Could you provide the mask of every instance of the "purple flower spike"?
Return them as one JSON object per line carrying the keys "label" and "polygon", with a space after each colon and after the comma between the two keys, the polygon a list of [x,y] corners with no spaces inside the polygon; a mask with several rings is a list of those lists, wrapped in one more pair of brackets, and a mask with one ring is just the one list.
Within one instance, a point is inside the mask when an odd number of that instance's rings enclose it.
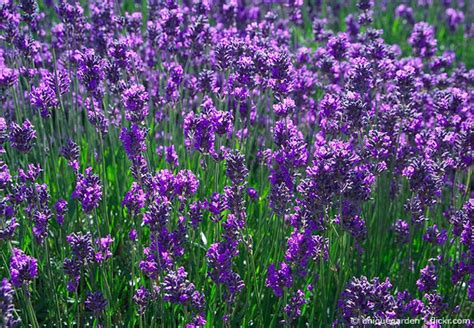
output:
{"label": "purple flower spike", "polygon": [[68,161],[68,164],[76,173],[79,169],[79,160],[80,150],[78,146],[73,140],[69,139],[68,140],[65,145],[61,148],[60,154]]}
{"label": "purple flower spike", "polygon": [[86,214],[97,208],[102,197],[102,188],[99,177],[92,173],[92,168],[90,167],[86,169],[84,174],[78,174],[77,178],[76,187],[72,195],[72,198],[81,200],[80,201],[83,209]]}
{"label": "purple flower spike", "polygon": [[139,185],[138,183],[134,182],[133,182],[131,187],[129,191],[126,193],[124,198],[122,204],[127,207],[130,212],[134,215],[138,214],[142,208],[144,208],[146,200],[147,200],[147,195]]}
{"label": "purple flower spike", "polygon": [[128,235],[130,240],[133,242],[135,242],[137,239],[137,230],[135,229],[131,229]]}
{"label": "purple flower spike", "polygon": [[364,276],[357,278],[352,278],[346,286],[345,290],[343,291],[339,300],[338,305],[347,324],[351,325],[351,319],[361,319],[366,317],[370,317],[376,319],[392,319],[396,317],[397,305],[395,297],[389,293],[392,288],[392,286],[388,278],[382,283],[377,277],[370,281]]}
{"label": "purple flower spike", "polygon": [[431,263],[428,265],[420,270],[420,277],[417,281],[416,284],[419,290],[423,292],[429,292],[437,288],[438,277],[437,275],[435,266]]}
{"label": "purple flower spike", "polygon": [[99,316],[105,309],[108,304],[108,301],[106,300],[101,292],[95,292],[93,293],[89,293],[85,301],[85,305],[88,310],[92,312],[95,316]]}
{"label": "purple flower spike", "polygon": [[75,233],[67,236],[67,241],[71,248],[71,257],[65,259],[63,263],[63,267],[64,271],[69,277],[67,288],[70,292],[74,292],[78,288],[79,282],[81,278],[81,272],[82,268],[91,263],[95,260],[95,255],[92,243],[92,237],[90,233],[84,235],[80,233]]}
{"label": "purple flower spike", "polygon": [[33,147],[36,136],[36,132],[33,125],[31,124],[29,120],[25,120],[21,126],[14,122],[12,122],[10,126],[10,138],[9,140],[12,147],[17,150],[25,153],[29,151]]}
{"label": "purple flower spike", "polygon": [[276,271],[275,265],[272,264],[269,266],[266,281],[266,286],[272,288],[276,297],[282,297],[284,292],[283,288],[291,288],[293,283],[293,279],[291,273],[291,269],[284,261],[280,265],[280,269]]}
{"label": "purple flower spike", "polygon": [[300,290],[297,290],[294,295],[290,298],[289,302],[286,306],[285,304],[284,310],[286,313],[290,322],[295,320],[299,318],[301,316],[302,310],[302,306],[307,303],[304,292]]}
{"label": "purple flower spike", "polygon": [[395,235],[395,240],[397,243],[404,244],[408,243],[410,238],[410,232],[409,225],[406,221],[398,219],[392,226],[392,230],[394,231]]}
{"label": "purple flower spike", "polygon": [[62,225],[64,222],[64,215],[67,210],[67,208],[68,204],[66,200],[62,199],[60,199],[55,203],[54,208],[56,212],[56,220],[59,225]]}
{"label": "purple flower spike", "polygon": [[4,278],[1,282],[0,287],[0,326],[3,327],[10,328],[16,327],[20,325],[21,321],[15,317],[16,309],[15,311],[14,300],[15,292],[13,288],[8,279]]}
{"label": "purple flower spike", "polygon": [[232,151],[226,158],[227,161],[226,172],[227,177],[231,180],[234,185],[239,185],[243,183],[248,173],[248,169],[247,169],[245,161],[245,157],[237,151]]}
{"label": "purple flower spike", "polygon": [[33,87],[30,96],[30,101],[32,106],[39,110],[42,117],[50,117],[50,110],[58,106],[59,102],[53,89],[48,86],[42,83],[39,87]]}
{"label": "purple flower spike", "polygon": [[85,86],[88,91],[94,94],[96,93],[99,87],[101,82],[104,78],[105,74],[105,63],[100,57],[96,55],[94,49],[86,49],[81,53],[79,53],[78,58],[78,76],[80,80]]}
{"label": "purple flower spike", "polygon": [[196,290],[195,285],[187,280],[187,273],[182,266],[175,271],[170,271],[165,277],[162,284],[163,298],[165,300],[173,303],[178,304],[190,305],[192,309],[199,312],[204,309],[205,305],[203,294]]}
{"label": "purple flower spike", "polygon": [[10,259],[10,273],[12,282],[15,287],[20,287],[24,285],[28,285],[33,279],[37,278],[38,274],[38,267],[37,260],[34,258],[25,254],[23,251],[17,248],[13,248],[13,255]]}
{"label": "purple flower spike", "polygon": [[446,11],[446,18],[447,24],[449,28],[452,32],[456,31],[456,30],[460,24],[464,22],[464,14],[461,10],[457,10],[453,8],[448,8]]}
{"label": "purple flower spike", "polygon": [[414,55],[424,58],[428,58],[433,56],[436,52],[437,48],[437,39],[436,41],[434,30],[432,26],[425,22],[418,22],[414,27],[411,35],[408,41],[411,46],[412,46]]}
{"label": "purple flower spike", "polygon": [[138,306],[138,310],[139,314],[143,314],[145,311],[150,301],[151,301],[152,295],[148,289],[143,286],[142,286],[138,289],[137,289],[133,297],[133,299],[134,303]]}
{"label": "purple flower spike", "polygon": [[317,235],[311,235],[307,233],[301,233],[297,231],[294,231],[288,240],[288,247],[285,255],[285,259],[287,262],[295,264],[297,269],[297,273],[302,276],[306,275],[308,264],[310,260],[318,262],[321,259],[327,261],[329,257],[329,240],[323,236]]}
{"label": "purple flower spike", "polygon": [[123,128],[120,135],[120,139],[122,142],[127,155],[132,161],[140,154],[146,152],[146,142],[147,130],[135,124],[134,123],[130,129]]}
{"label": "purple flower spike", "polygon": [[423,239],[428,242],[434,244],[441,245],[445,243],[447,239],[447,233],[446,229],[438,229],[437,225],[435,224],[427,229],[426,233],[423,235]]}
{"label": "purple flower spike", "polygon": [[257,190],[256,190],[253,188],[247,188],[247,193],[250,198],[251,199],[255,201],[258,200],[259,196]]}
{"label": "purple flower spike", "polygon": [[112,257],[112,253],[110,249],[111,244],[112,246],[113,240],[110,235],[107,236],[102,238],[98,238],[96,242],[98,250],[95,254],[95,260],[97,263],[101,263],[111,257]]}
{"label": "purple flower spike", "polygon": [[124,103],[126,116],[127,120],[133,123],[139,123],[143,121],[148,114],[148,102],[149,98],[148,94],[145,89],[142,85],[133,85],[125,90],[122,95],[122,99]]}

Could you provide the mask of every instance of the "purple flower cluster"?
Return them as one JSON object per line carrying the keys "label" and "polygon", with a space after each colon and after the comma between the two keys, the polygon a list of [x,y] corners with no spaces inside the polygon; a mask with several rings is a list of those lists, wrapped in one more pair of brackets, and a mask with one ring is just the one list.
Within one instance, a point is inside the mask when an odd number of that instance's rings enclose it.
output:
{"label": "purple flower cluster", "polygon": [[452,31],[456,31],[459,25],[463,23],[464,21],[464,14],[461,10],[457,10],[453,8],[449,8],[447,9],[446,10],[446,19],[448,28]]}
{"label": "purple flower cluster", "polygon": [[[17,326],[14,301],[24,304],[32,281],[40,277],[33,299],[63,291],[37,272],[45,265],[49,275],[62,271],[67,277],[67,297],[60,295],[57,308],[42,312],[39,325],[46,325],[64,308],[66,323],[77,309],[77,325],[126,324],[149,325],[151,321],[184,327],[266,325],[268,317],[286,326],[301,326],[318,317],[317,324],[333,315],[344,325],[353,326],[351,319],[422,318],[429,327],[429,318],[469,312],[464,298],[474,302],[474,201],[470,193],[473,162],[474,78],[468,38],[474,34],[467,1],[418,2],[358,0],[355,7],[347,1],[289,0],[282,6],[271,1],[156,1],[117,4],[113,1],[9,1],[0,3],[0,229],[0,243],[28,249],[38,260],[17,248],[5,247],[1,254],[8,260],[10,248],[10,281],[3,279],[0,290],[0,326]],[[140,322],[124,317],[122,312],[133,300],[117,301],[122,295],[133,295]],[[388,272],[391,280],[368,279]],[[14,297],[13,286],[27,291]],[[29,308],[17,313],[34,317]],[[394,19],[378,20],[381,15],[394,15]],[[68,300],[77,297],[73,312]],[[156,302],[162,311],[150,313]],[[463,48],[456,48],[464,32]]]}
{"label": "purple flower cluster", "polygon": [[184,133],[186,138],[185,142],[186,146],[203,153],[208,153],[215,156],[215,144],[216,136],[222,135],[227,136],[231,135],[233,130],[232,122],[233,118],[231,113],[217,110],[211,98],[206,97],[201,104],[201,112],[197,114],[193,112],[189,112],[185,118],[183,123]]}
{"label": "purple flower cluster", "polygon": [[75,58],[77,62],[77,74],[79,79],[83,84],[88,92],[92,93],[94,96],[101,92],[100,87],[101,82],[104,78],[104,60],[97,55],[94,50],[89,48],[75,54]]}
{"label": "purple flower cluster", "polygon": [[9,204],[8,199],[4,198],[0,201],[0,214],[2,218],[0,225],[0,241],[8,240],[12,238],[16,229],[20,226],[15,216],[15,212],[13,206]]}
{"label": "purple flower cluster", "polygon": [[95,316],[99,316],[105,309],[108,303],[101,292],[94,292],[88,294],[85,301],[85,305],[88,310],[92,312]]}
{"label": "purple flower cluster", "polygon": [[275,265],[272,264],[269,266],[266,281],[266,286],[271,287],[276,297],[282,297],[284,292],[283,288],[291,288],[293,284],[293,278],[291,274],[291,268],[284,261],[280,265],[280,269],[276,269]]}
{"label": "purple flower cluster", "polygon": [[19,168],[17,176],[11,176],[7,166],[4,164],[0,166],[3,171],[3,187],[5,193],[2,197],[0,203],[0,209],[2,216],[0,223],[0,239],[12,239],[15,231],[19,225],[18,218],[22,205],[25,216],[32,224],[32,233],[35,239],[39,244],[43,244],[48,235],[48,224],[52,214],[49,205],[50,196],[47,184],[38,183],[38,179],[43,170],[38,164],[29,164],[27,169]]}
{"label": "purple flower cluster", "polygon": [[204,309],[204,296],[200,292],[196,290],[195,286],[186,279],[187,274],[183,267],[179,267],[176,271],[171,271],[166,275],[162,284],[163,300],[178,304],[186,305],[198,312],[202,312]]}
{"label": "purple flower cluster", "polygon": [[150,292],[146,287],[142,286],[141,287],[137,289],[133,297],[133,299],[134,303],[138,306],[138,310],[139,314],[143,314],[151,301],[155,298],[156,298],[156,295],[154,295],[154,291]]}
{"label": "purple flower cluster", "polygon": [[289,263],[293,264],[296,273],[301,276],[305,276],[307,272],[306,272],[310,260],[317,262],[321,260],[328,260],[329,256],[328,246],[329,248],[329,240],[321,235],[311,235],[306,232],[302,233],[294,231],[288,239],[287,250],[285,256],[285,260]]}
{"label": "purple flower cluster", "polygon": [[72,234],[67,237],[67,241],[71,248],[71,257],[65,259],[63,264],[64,272],[69,276],[69,280],[67,285],[67,289],[71,292],[75,291],[78,288],[81,277],[81,271],[83,267],[93,262],[94,258],[94,252],[92,244],[92,236],[89,234],[84,235],[82,234]]}
{"label": "purple flower cluster", "polygon": [[297,319],[301,316],[302,310],[302,306],[307,303],[304,292],[300,290],[297,290],[294,295],[290,299],[288,304],[284,306],[284,311],[285,311],[289,321],[293,321]]}
{"label": "purple flower cluster", "polygon": [[400,291],[397,293],[393,293],[393,287],[388,278],[382,283],[377,277],[369,281],[366,277],[354,278],[347,284],[346,288],[341,294],[338,304],[340,311],[345,322],[349,325],[354,325],[354,318],[358,323],[367,318],[382,320],[391,319],[412,318],[419,318],[423,320],[427,326],[432,323],[431,318],[438,317],[445,311],[447,306],[442,297],[435,289],[438,278],[432,261],[429,265],[421,270],[420,277],[416,283],[419,289],[422,293],[422,299],[413,298],[408,291]]}
{"label": "purple flower cluster", "polygon": [[68,162],[68,164],[76,173],[79,169],[79,160],[80,150],[78,146],[73,140],[69,139],[68,139],[64,146],[61,149],[61,154]]}
{"label": "purple flower cluster", "polygon": [[237,151],[231,151],[226,158],[226,174],[232,185],[224,187],[224,203],[229,212],[226,219],[222,224],[224,230],[222,236],[224,240],[212,244],[207,251],[206,255],[210,271],[209,275],[216,284],[223,284],[226,288],[225,293],[227,302],[232,303],[237,295],[245,286],[244,282],[239,274],[233,268],[233,259],[239,255],[239,246],[243,241],[243,230],[245,226],[247,217],[244,198],[245,192],[246,179],[248,174],[245,158],[242,154]]}
{"label": "purple flower cluster", "polygon": [[13,253],[10,259],[10,272],[12,284],[16,287],[22,287],[23,285],[27,285],[36,278],[38,277],[38,267],[37,260],[34,258],[25,254],[23,251],[17,248],[13,248]]}
{"label": "purple flower cluster", "polygon": [[404,244],[408,243],[410,240],[410,229],[409,225],[406,221],[399,219],[392,225],[392,229],[395,235],[395,240],[397,243]]}
{"label": "purple flower cluster", "polygon": [[413,48],[414,55],[424,58],[432,57],[435,53],[437,48],[437,41],[434,34],[434,30],[432,26],[425,22],[420,22],[415,25],[408,41]]}
{"label": "purple flower cluster", "polygon": [[143,152],[146,152],[146,139],[147,131],[143,128],[137,125],[133,124],[130,129],[123,128],[120,135],[120,139],[122,142],[127,155],[132,161]]}
{"label": "purple flower cluster", "polygon": [[351,325],[351,318],[356,319],[370,318],[377,319],[392,319],[397,317],[397,310],[398,308],[396,299],[391,293],[392,285],[388,278],[383,282],[376,278],[369,281],[365,276],[358,278],[354,278],[348,283],[339,300],[338,306],[346,323]]}
{"label": "purple flower cluster", "polygon": [[127,207],[130,212],[136,215],[143,209],[147,200],[147,195],[144,190],[140,187],[138,183],[133,182],[131,187],[129,191],[125,195],[122,204]]}
{"label": "purple flower cluster", "polygon": [[[134,217],[142,217],[143,226],[149,230],[149,245],[143,249],[144,256],[139,264],[140,271],[151,281],[151,290],[142,285],[135,292],[133,299],[138,309],[139,314],[144,314],[151,303],[162,297],[163,301],[181,305],[194,313],[190,325],[196,322],[200,326],[205,325],[205,305],[204,294],[197,290],[194,284],[187,279],[187,272],[179,263],[184,254],[184,247],[188,239],[187,199],[196,194],[199,187],[199,181],[191,170],[180,170],[175,173],[165,169],[151,176],[146,168],[141,174],[135,174],[136,181],[132,185],[123,200],[123,205],[129,209],[129,213]],[[121,136],[122,141],[132,163],[132,171],[137,159],[144,158],[143,155],[146,150],[144,138],[145,134],[134,140],[140,128],[134,124],[129,132],[124,129]],[[179,215],[178,223],[173,227],[171,220],[176,202]],[[139,237],[136,230],[131,230],[130,238],[133,242]],[[189,213],[201,210],[199,205],[194,204],[198,209],[189,204]],[[101,245],[108,240],[100,239]]]}
{"label": "purple flower cluster", "polygon": [[469,301],[474,301],[474,273],[472,269],[472,259],[474,255],[474,198],[469,198],[461,209],[449,214],[449,221],[452,226],[453,232],[456,238],[458,238],[461,246],[460,258],[454,262],[452,270],[452,280],[455,285],[463,281],[467,280],[468,288],[467,292]]}
{"label": "purple flower cluster", "polygon": [[98,176],[92,172],[92,168],[90,167],[85,170],[84,174],[78,174],[77,177],[76,187],[72,195],[72,199],[78,199],[81,203],[83,209],[85,213],[89,213],[98,207],[100,202],[102,198],[102,187]]}
{"label": "purple flower cluster", "polygon": [[36,139],[36,131],[33,126],[29,120],[26,120],[20,125],[14,122],[11,123],[10,128],[9,135],[10,135],[9,139],[11,147],[21,152],[27,152],[31,150],[33,146]]}
{"label": "purple flower cluster", "polygon": [[429,265],[420,270],[420,277],[417,281],[416,284],[419,290],[423,292],[428,292],[434,289],[436,289],[437,285],[438,278],[436,273],[436,269],[434,265],[433,264],[429,264]]}
{"label": "purple flower cluster", "polygon": [[56,203],[55,202],[54,209],[56,213],[56,220],[59,225],[61,225],[64,223],[65,213],[67,212],[67,208],[68,204],[66,200],[62,199],[59,199]]}
{"label": "purple flower cluster", "polygon": [[109,236],[97,239],[94,245],[91,234],[74,233],[67,236],[67,241],[71,249],[71,256],[65,259],[63,263],[63,268],[65,273],[69,278],[67,289],[71,292],[77,291],[81,278],[81,274],[83,274],[90,264],[95,263],[101,264],[113,255],[110,248],[114,240]]}
{"label": "purple flower cluster", "polygon": [[5,278],[3,278],[0,284],[0,324],[2,327],[11,328],[19,326],[21,321],[15,317],[15,312],[16,312],[14,304],[14,300],[15,292],[10,282]]}
{"label": "purple flower cluster", "polygon": [[148,94],[145,89],[142,85],[133,85],[123,91],[122,98],[125,109],[125,115],[127,120],[133,123],[139,123],[144,121],[147,116],[149,111],[147,102],[149,98]]}

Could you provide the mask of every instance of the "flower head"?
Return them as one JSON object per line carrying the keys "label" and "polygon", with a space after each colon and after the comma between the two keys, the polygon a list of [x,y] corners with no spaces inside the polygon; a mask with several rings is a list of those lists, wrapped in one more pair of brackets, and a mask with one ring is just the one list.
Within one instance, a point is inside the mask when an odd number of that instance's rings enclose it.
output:
{"label": "flower head", "polygon": [[276,297],[282,297],[284,292],[283,288],[291,288],[293,282],[293,278],[291,272],[291,268],[284,261],[280,265],[280,269],[277,270],[274,264],[271,264],[268,269],[266,281],[266,286],[272,288],[274,293]]}
{"label": "flower head", "polygon": [[432,26],[425,22],[420,22],[415,25],[408,41],[411,46],[412,46],[414,55],[424,58],[428,58],[432,56],[436,53],[437,47],[437,39],[436,41],[434,30]]}
{"label": "flower head", "polygon": [[436,271],[436,267],[431,263],[428,265],[420,270],[420,277],[416,282],[416,284],[419,290],[423,292],[429,292],[437,288],[438,277]]}
{"label": "flower head", "polygon": [[139,154],[146,152],[146,136],[148,132],[145,128],[138,126],[140,125],[133,124],[130,129],[124,127],[121,132],[120,137],[127,155],[131,160],[135,159]]}
{"label": "flower head", "polygon": [[0,326],[8,328],[11,327],[16,327],[20,325],[20,320],[14,317],[16,313],[14,303],[14,299],[15,291],[12,286],[8,279],[3,278],[0,284]]}
{"label": "flower head", "polygon": [[72,195],[73,199],[79,199],[83,208],[84,212],[88,213],[97,208],[102,197],[102,188],[99,177],[92,172],[92,168],[90,167],[86,169],[84,174],[78,174],[76,185],[76,187]]}
{"label": "flower head", "polygon": [[96,55],[94,49],[85,49],[84,51],[79,53],[77,62],[78,66],[78,75],[79,79],[85,86],[88,91],[92,93],[95,93],[99,87],[101,82],[104,78],[105,74],[105,63],[100,57]]}
{"label": "flower head", "polygon": [[17,150],[25,153],[29,151],[33,146],[34,142],[36,138],[36,132],[33,126],[29,120],[25,120],[21,126],[14,122],[12,122],[10,126],[10,136],[9,140],[12,147]]}
{"label": "flower head", "polygon": [[406,221],[399,219],[392,226],[392,230],[394,231],[395,235],[395,240],[396,242],[401,244],[405,244],[409,242],[410,234],[409,224]]}
{"label": "flower head", "polygon": [[148,104],[149,96],[142,84],[140,85],[134,84],[124,91],[122,95],[122,99],[124,103],[126,119],[133,123],[140,123],[145,119],[148,114]]}
{"label": "flower head", "polygon": [[59,225],[62,225],[64,221],[64,215],[67,210],[67,208],[68,204],[66,200],[62,199],[60,199],[55,203],[54,208],[56,212],[56,220]]}
{"label": "flower head", "polygon": [[98,292],[89,293],[86,298],[85,303],[86,308],[90,311],[96,316],[99,316],[105,309],[108,304],[108,302],[104,297],[102,293],[98,291]]}
{"label": "flower head", "polygon": [[287,305],[285,305],[284,310],[287,314],[288,317],[290,321],[293,321],[300,317],[302,312],[302,306],[307,303],[304,292],[298,289],[295,293],[290,299]]}
{"label": "flower head", "polygon": [[378,319],[392,319],[396,317],[397,305],[395,298],[390,292],[392,286],[388,278],[384,281],[375,278],[370,281],[364,276],[357,278],[352,278],[347,285],[340,298],[338,304],[343,316],[347,323],[351,323],[351,318],[357,318],[370,317]]}
{"label": "flower head", "polygon": [[38,274],[38,267],[37,260],[33,257],[27,255],[21,250],[17,248],[13,248],[13,254],[10,260],[10,273],[12,282],[15,287],[20,287],[29,284],[33,279],[37,278]]}
{"label": "flower head", "polygon": [[60,153],[68,162],[68,165],[73,168],[76,172],[79,170],[79,159],[80,151],[79,147],[72,139],[68,139],[68,140],[65,145],[61,148]]}
{"label": "flower head", "polygon": [[239,185],[243,183],[248,173],[248,168],[247,170],[246,164],[245,157],[237,151],[232,151],[228,154],[227,159],[226,173],[227,177],[231,180],[234,185]]}

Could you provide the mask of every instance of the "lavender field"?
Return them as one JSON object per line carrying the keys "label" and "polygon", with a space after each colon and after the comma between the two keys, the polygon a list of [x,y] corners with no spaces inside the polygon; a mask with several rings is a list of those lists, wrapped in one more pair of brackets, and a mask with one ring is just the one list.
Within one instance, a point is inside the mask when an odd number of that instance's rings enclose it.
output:
{"label": "lavender field", "polygon": [[0,327],[377,327],[471,327],[474,316],[474,194],[472,190],[474,143],[474,3],[467,0],[356,1],[344,0],[39,0],[0,0]]}

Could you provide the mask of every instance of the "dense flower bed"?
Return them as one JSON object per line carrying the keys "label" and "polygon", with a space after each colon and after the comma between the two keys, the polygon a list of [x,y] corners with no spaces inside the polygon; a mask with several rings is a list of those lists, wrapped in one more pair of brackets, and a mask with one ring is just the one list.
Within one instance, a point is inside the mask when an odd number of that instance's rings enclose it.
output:
{"label": "dense flower bed", "polygon": [[471,192],[474,136],[474,79],[473,8],[469,1],[421,1],[414,3],[359,1],[206,1],[91,1],[87,2],[7,0],[0,3],[0,245],[0,326],[63,327],[184,327],[368,326],[410,318],[427,327],[438,327],[433,318],[470,319],[474,298],[474,199]]}

